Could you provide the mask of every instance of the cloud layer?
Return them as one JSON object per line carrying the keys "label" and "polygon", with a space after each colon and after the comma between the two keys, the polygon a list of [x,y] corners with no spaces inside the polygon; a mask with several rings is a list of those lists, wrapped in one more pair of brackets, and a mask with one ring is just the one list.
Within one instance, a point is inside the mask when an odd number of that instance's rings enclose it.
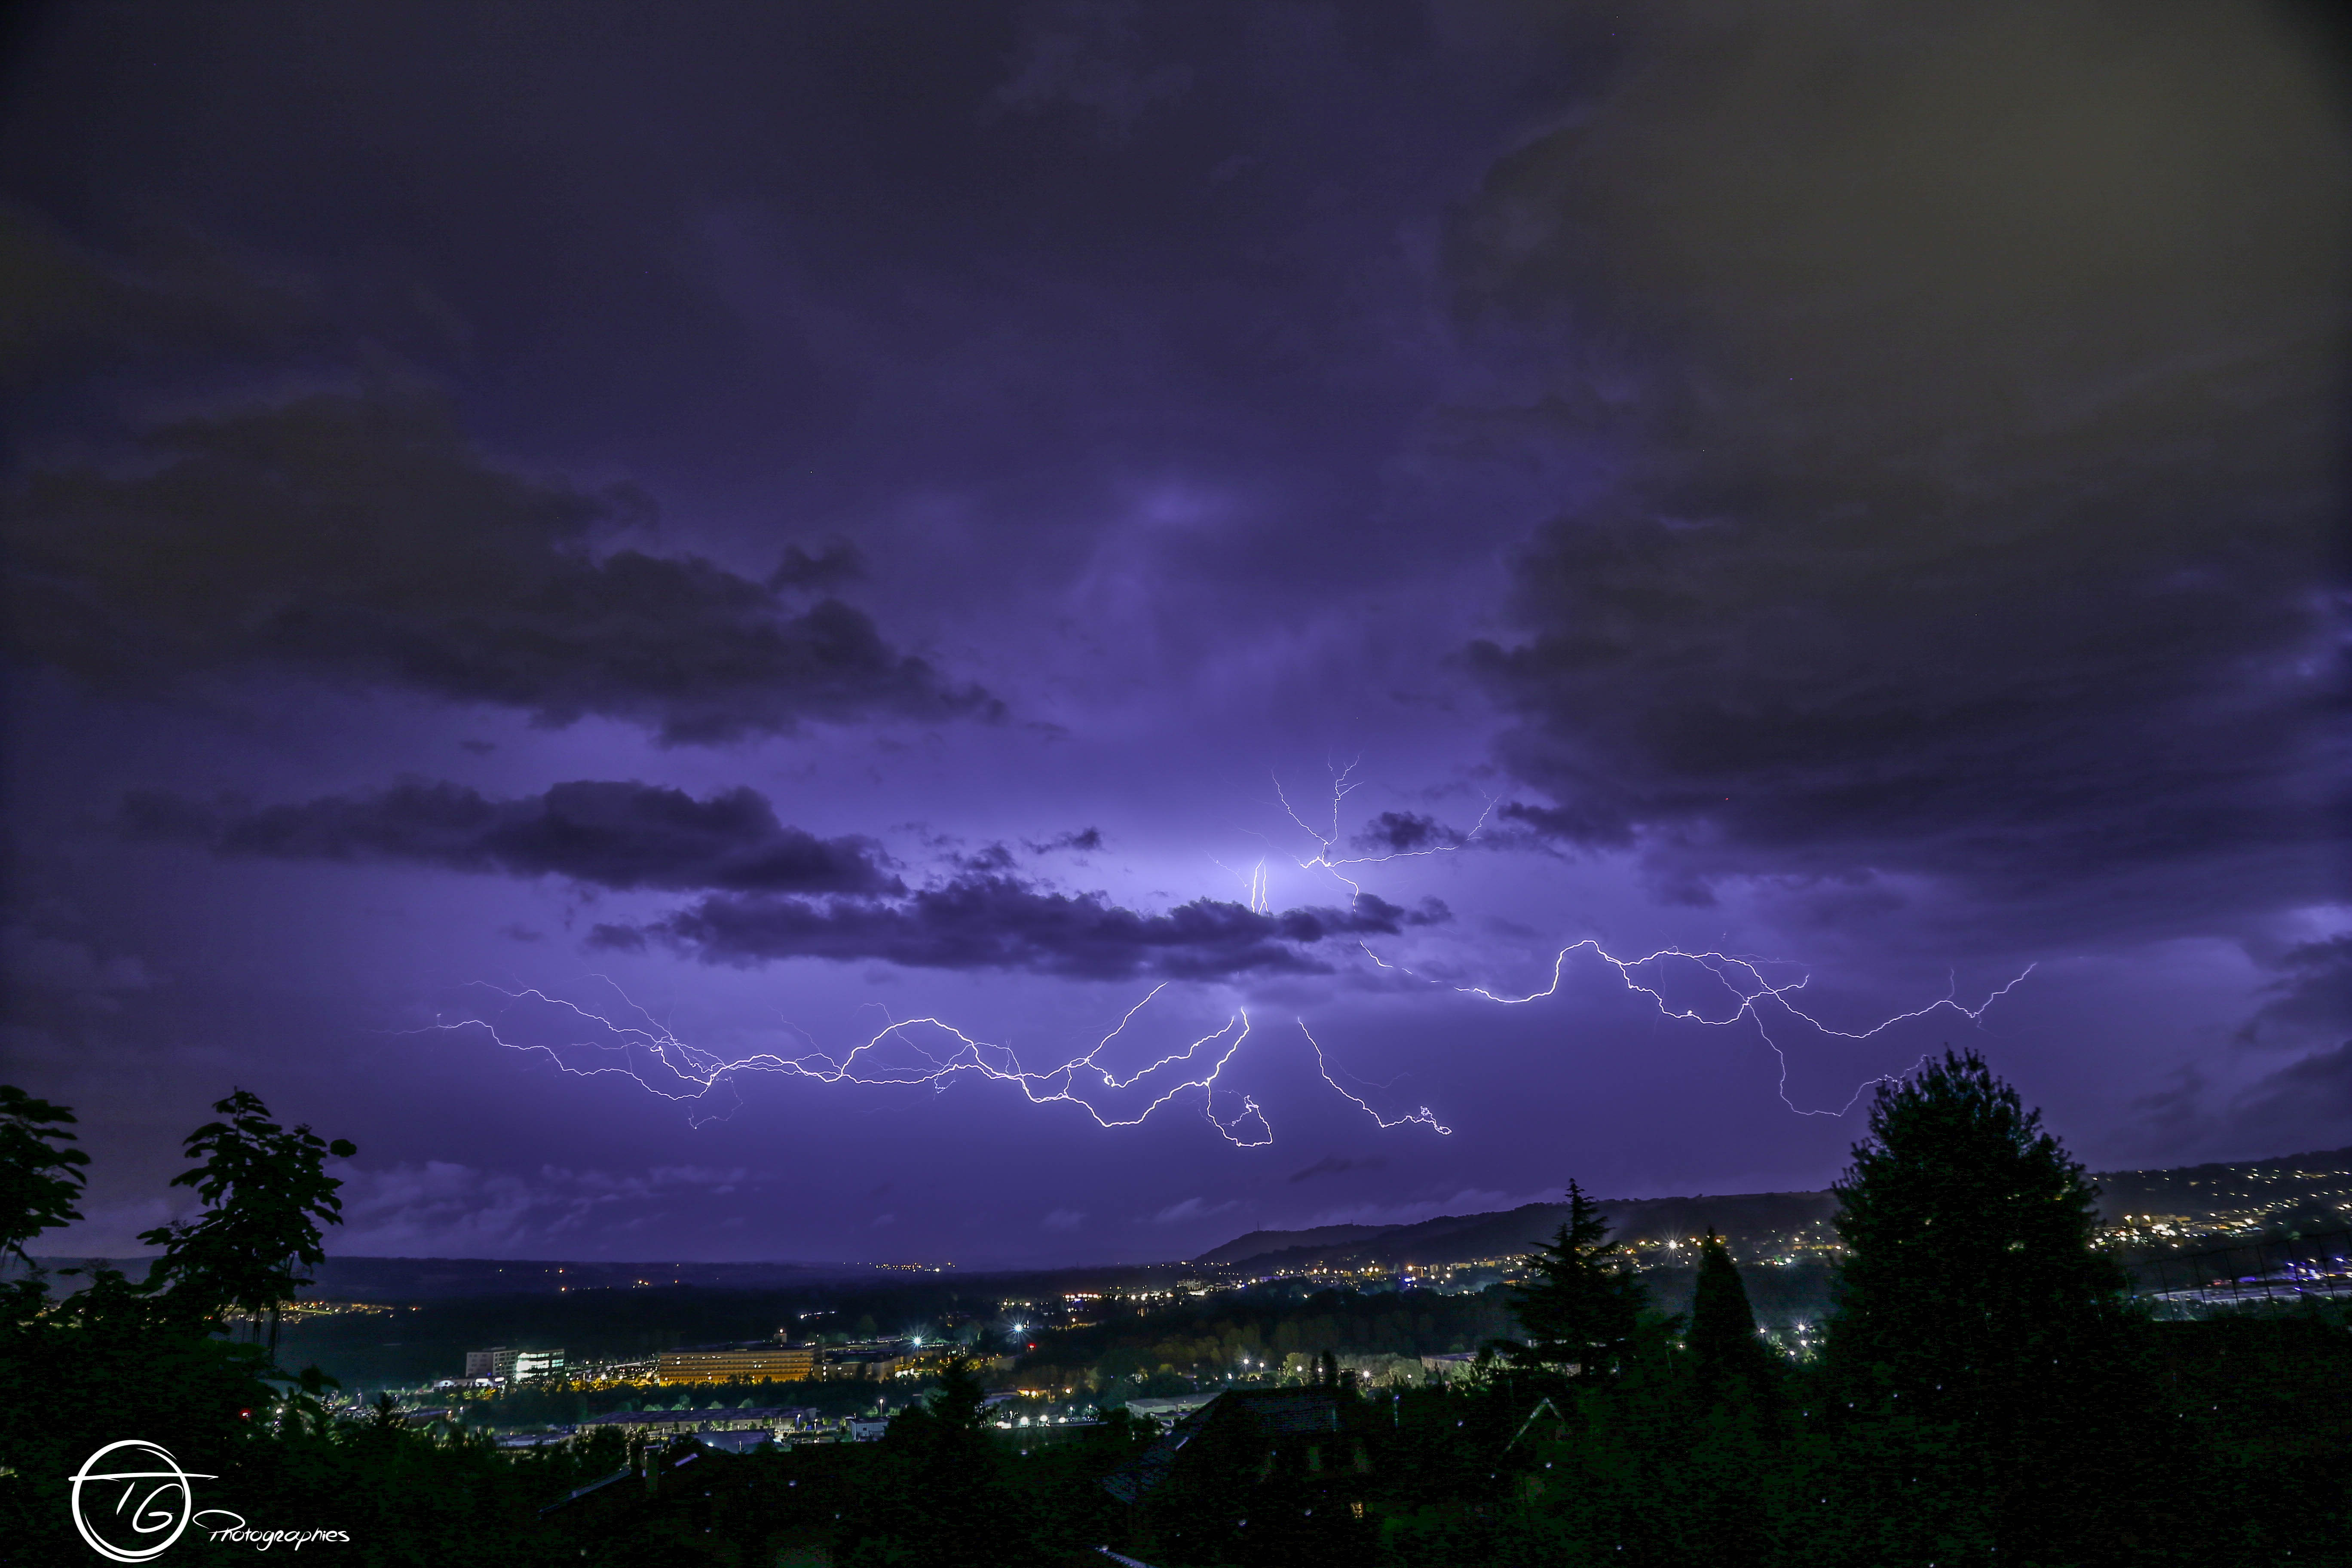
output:
{"label": "cloud layer", "polygon": [[61,664],[110,689],[168,689],[187,674],[274,666],[349,683],[404,688],[450,700],[514,708],[552,726],[593,714],[643,725],[670,744],[791,732],[807,721],[936,720],[997,710],[986,693],[944,681],[924,660],[889,647],[866,614],[830,596],[797,611],[778,595],[793,586],[825,587],[855,569],[854,553],[789,550],[772,584],[755,583],[701,557],[604,547],[617,532],[651,524],[652,504],[625,486],[592,493],[488,464],[429,400],[320,395],[160,426],[119,466],[51,467],[34,473],[8,515],[10,636],[19,653]]}
{"label": "cloud layer", "polygon": [[200,842],[225,855],[299,859],[408,862],[462,871],[528,878],[551,875],[620,891],[637,889],[866,894],[903,891],[877,843],[858,836],[823,838],[779,822],[767,798],[742,786],[698,801],[681,790],[633,782],[581,781],[556,784],[541,795],[499,800],[450,783],[407,781],[383,792],[255,808],[205,805],[163,792],[134,793],[123,805],[123,825],[133,837]]}
{"label": "cloud layer", "polygon": [[[453,783],[411,780],[380,792],[257,807],[234,801],[205,803],[164,791],[133,792],[121,805],[120,825],[130,838],[201,844],[220,856],[418,865],[525,879],[551,876],[613,890],[693,891],[708,895],[674,913],[641,923],[612,921],[593,928],[592,946],[641,952],[656,942],[708,963],[744,965],[793,958],[885,962],[910,968],[1022,972],[1097,981],[1144,977],[1211,981],[1254,974],[1329,973],[1331,964],[1313,950],[1337,939],[1390,934],[1450,921],[1450,911],[1433,897],[1411,910],[1363,893],[1346,909],[1303,907],[1272,913],[1204,898],[1154,915],[1118,906],[1104,892],[1068,893],[1040,886],[1015,872],[1003,845],[977,857],[951,858],[946,881],[910,890],[878,842],[857,835],[824,838],[780,822],[767,798],[744,786],[698,800],[681,790],[635,782],[572,781],[532,795],[498,800]],[[1101,836],[1091,829],[1031,847],[1037,853],[1099,847]]]}
{"label": "cloud layer", "polygon": [[1235,903],[1201,899],[1153,915],[1118,906],[1104,894],[1047,891],[1010,876],[970,876],[897,900],[830,900],[715,896],[648,926],[601,925],[592,940],[609,947],[641,949],[651,936],[707,963],[750,964],[785,959],[877,960],[910,968],[1032,973],[1080,980],[1221,980],[1250,975],[1324,973],[1333,966],[1312,950],[1340,938],[1398,934],[1408,926],[1434,923],[1450,917],[1434,900],[1412,911],[1364,894],[1349,909],[1302,908],[1265,914]]}
{"label": "cloud layer", "polygon": [[2330,726],[2344,581],[2334,558],[2352,161],[2329,84],[2258,7],[1964,7],[1895,23],[1870,12],[1736,5],[1625,15],[1638,47],[1591,112],[1498,163],[1454,235],[1463,309],[1521,352],[1519,400],[1493,416],[1586,447],[1590,478],[1517,561],[1516,610],[1526,635],[1475,644],[1472,663],[1516,724],[1501,746],[1511,770],[1554,797],[1520,820],[1585,845],[1632,844],[1704,870],[1915,868],[2005,883],[2313,843],[2336,830],[2325,801],[2346,760]]}

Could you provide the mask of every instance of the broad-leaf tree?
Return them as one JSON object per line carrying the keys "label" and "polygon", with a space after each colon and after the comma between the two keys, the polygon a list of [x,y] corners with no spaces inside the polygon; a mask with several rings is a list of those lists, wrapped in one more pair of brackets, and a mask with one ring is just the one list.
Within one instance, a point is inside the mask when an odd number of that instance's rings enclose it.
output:
{"label": "broad-leaf tree", "polygon": [[1961,1414],[2046,1382],[2050,1337],[2106,1317],[2125,1281],[2116,1263],[2092,1247],[2097,1189],[2011,1086],[1996,1078],[1977,1053],[1947,1054],[1908,1081],[1881,1086],[1871,1110],[1868,1139],[1853,1147],[1852,1166],[1833,1189],[1841,1205],[1834,1223],[1846,1249],[1826,1350],[1835,1364],[1888,1367],[1895,1389],[1940,1413]]}
{"label": "broad-leaf tree", "polygon": [[2126,1430],[2162,1442],[2147,1382],[2137,1373],[2137,1321],[2125,1306],[2121,1268],[2093,1247],[2096,1190],[2083,1168],[1975,1052],[1947,1053],[1904,1083],[1881,1085],[1850,1169],[1837,1184],[1837,1229],[1847,1249],[1823,1350],[1831,1415],[1853,1428],[1885,1425],[1928,1446],[1908,1471],[1924,1484],[1977,1490],[2001,1561],[2082,1561],[2102,1529],[2117,1537],[2151,1516],[2146,1479],[2160,1469],[2156,1448],[2136,1453],[2114,1441]]}
{"label": "broad-leaf tree", "polygon": [[75,1134],[63,1129],[78,1120],[68,1109],[31,1096],[15,1085],[0,1085],[0,1263],[11,1256],[29,1265],[25,1243],[42,1232],[82,1218],[75,1205],[86,1179],[81,1168],[89,1162],[84,1151],[64,1146],[78,1142]]}
{"label": "broad-leaf tree", "polygon": [[278,1312],[310,1279],[300,1271],[323,1261],[321,1225],[341,1224],[339,1182],[322,1169],[326,1157],[348,1158],[357,1151],[347,1140],[323,1141],[306,1125],[289,1130],[273,1121],[261,1099],[240,1089],[212,1108],[223,1120],[205,1123],[185,1140],[184,1152],[202,1163],[174,1178],[173,1184],[194,1188],[206,1207],[195,1219],[142,1233],[141,1241],[164,1249],[148,1276],[150,1289],[169,1289],[164,1300],[173,1315],[191,1320],[215,1320],[233,1309],[270,1321],[273,1352]]}

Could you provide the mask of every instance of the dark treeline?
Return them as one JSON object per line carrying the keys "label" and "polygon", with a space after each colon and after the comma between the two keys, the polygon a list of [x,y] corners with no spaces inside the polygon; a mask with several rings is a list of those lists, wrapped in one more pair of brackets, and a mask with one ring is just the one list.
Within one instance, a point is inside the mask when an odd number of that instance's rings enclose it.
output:
{"label": "dark treeline", "polygon": [[[1040,1340],[1036,1363],[1206,1373],[1253,1336],[1271,1352],[1286,1331],[1318,1363],[1302,1386],[1219,1400],[1181,1449],[1120,1408],[1097,1426],[1005,1431],[988,1425],[979,1367],[960,1360],[874,1444],[734,1454],[631,1441],[609,1428],[532,1454],[503,1455],[459,1425],[413,1426],[388,1400],[360,1420],[330,1416],[321,1373],[286,1374],[266,1329],[335,1211],[317,1138],[276,1127],[247,1095],[190,1143],[205,1214],[157,1237],[163,1256],[146,1279],[8,1279],[0,1401],[0,1562],[75,1561],[64,1479],[99,1446],[130,1436],[165,1445],[201,1481],[200,1501],[268,1528],[344,1530],[335,1560],[378,1564],[1098,1564],[1104,1546],[1160,1568],[1242,1564],[1633,1564],[1654,1568],[2352,1563],[2352,1333],[2336,1310],[2191,1322],[2151,1321],[2092,1238],[2094,1192],[2083,1171],[1978,1058],[1950,1056],[1880,1095],[1837,1195],[1845,1254],[1817,1354],[1794,1361],[1758,1334],[1748,1279],[1719,1244],[1704,1247],[1686,1300],[1661,1300],[1580,1192],[1507,1298],[1273,1291],[1177,1302]],[[80,1174],[62,1110],[5,1089],[0,1113],[7,1252],[71,1215]],[[1350,1349],[1448,1348],[1477,1336],[1484,1354],[1467,1375],[1444,1387],[1360,1388],[1342,1359]],[[787,1403],[788,1384],[661,1391],[664,1401]],[[175,1556],[251,1551],[189,1534]]]}

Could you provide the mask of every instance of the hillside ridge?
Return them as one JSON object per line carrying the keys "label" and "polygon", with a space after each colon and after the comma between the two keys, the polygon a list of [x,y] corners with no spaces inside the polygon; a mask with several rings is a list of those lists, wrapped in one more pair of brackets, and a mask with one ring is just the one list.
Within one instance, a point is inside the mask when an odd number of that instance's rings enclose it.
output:
{"label": "hillside ridge", "polygon": [[[1197,1266],[1283,1270],[1455,1265],[1524,1254],[1549,1237],[1568,1217],[1565,1203],[1537,1203],[1500,1211],[1442,1216],[1388,1226],[1333,1226],[1290,1231],[1259,1228],[1191,1259]],[[2112,1225],[2126,1214],[2167,1213],[2189,1217],[2291,1212],[2314,1227],[2334,1213],[2339,1226],[2352,1222],[2352,1146],[2243,1161],[2092,1173],[2100,1189],[2099,1219]],[[1832,1239],[1828,1226],[1837,1206],[1832,1190],[1596,1200],[1616,1239],[1631,1244],[1685,1237],[1713,1227],[1733,1241],[1735,1255]]]}

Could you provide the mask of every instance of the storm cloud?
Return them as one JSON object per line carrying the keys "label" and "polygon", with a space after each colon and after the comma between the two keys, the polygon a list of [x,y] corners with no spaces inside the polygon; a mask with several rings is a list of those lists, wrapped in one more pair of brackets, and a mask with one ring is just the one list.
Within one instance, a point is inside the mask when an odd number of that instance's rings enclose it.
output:
{"label": "storm cloud", "polygon": [[1082,980],[1222,980],[1251,975],[1327,973],[1333,966],[1311,950],[1333,939],[1397,934],[1409,926],[1439,923],[1450,917],[1433,901],[1411,910],[1367,894],[1347,910],[1307,907],[1264,914],[1239,904],[1202,898],[1153,915],[1116,905],[1104,893],[1068,894],[1045,889],[1008,876],[969,876],[893,900],[715,896],[646,927],[610,924],[596,927],[593,942],[633,952],[656,939],[707,963],[748,965],[785,959],[876,960],[915,969],[1024,972]]}
{"label": "storm cloud", "polygon": [[2298,943],[2283,953],[2275,966],[2282,975],[2264,988],[2265,999],[2235,1036],[2241,1045],[2289,1045],[2352,1035],[2352,934],[2340,934],[2326,940]]}
{"label": "storm cloud", "polygon": [[768,799],[743,786],[698,800],[680,790],[633,782],[581,781],[556,784],[541,795],[498,800],[449,782],[406,781],[382,792],[254,808],[203,804],[159,791],[134,794],[124,801],[121,824],[133,837],[200,842],[223,855],[342,861],[408,862],[461,871],[529,878],[551,875],[616,890],[635,889],[870,894],[904,890],[876,842],[857,836],[823,838],[779,822]]}
{"label": "storm cloud", "polygon": [[1923,870],[2002,885],[2214,856],[2290,853],[2336,831],[2326,800],[2347,759],[2330,711],[2341,562],[2335,561],[2351,165],[2339,101],[2281,11],[2174,5],[2122,8],[1990,5],[1912,12],[1736,5],[1625,10],[1629,56],[1588,113],[1499,162],[1456,229],[1452,254],[1465,315],[1522,350],[1517,396],[1489,410],[1491,437],[1583,451],[1589,477],[1517,559],[1514,610],[1524,634],[1474,644],[1471,663],[1514,723],[1499,745],[1510,771],[1553,798],[1513,816],[1586,847],[1633,845],[1700,872]]}
{"label": "storm cloud", "polygon": [[323,394],[160,426],[121,464],[47,467],[33,474],[8,514],[10,637],[19,653],[68,667],[106,689],[168,689],[190,673],[278,667],[351,684],[404,688],[449,700],[513,708],[556,727],[592,714],[643,725],[667,743],[715,742],[793,731],[808,721],[935,720],[997,710],[985,692],[945,681],[922,659],[891,647],[865,612],[830,596],[796,610],[781,592],[836,582],[856,565],[853,554],[790,550],[767,586],[697,555],[657,555],[614,541],[652,526],[652,502],[626,485],[592,491],[502,468],[483,458],[432,399]]}
{"label": "storm cloud", "polygon": [[[1467,1211],[1581,1180],[1622,1193],[1818,1187],[1842,1165],[1860,1116],[1816,1115],[1969,1026],[1933,999],[2000,997],[1976,1037],[2093,1169],[2346,1143],[2343,540],[2351,166],[2336,55],[2293,29],[2305,0],[1996,0],[1930,6],[1679,0],[1206,6],[892,3],[341,6],[250,0],[230,6],[50,5],[23,36],[0,128],[0,654],[7,700],[0,1041],[16,1082],[81,1112],[98,1215],[163,1201],[183,1133],[233,1082],[357,1142],[384,1186],[371,1247],[875,1259],[1191,1256],[1244,1226]],[[945,1094],[755,1073],[690,1106],[633,1089],[579,1009],[730,1059],[851,1050],[888,1020],[928,1015],[1038,1064],[1095,1048],[1123,1075],[1204,1037],[1245,997],[1257,1026],[1215,1084],[1123,1129],[967,1073]],[[1696,963],[1643,995],[1580,942],[1768,955],[1809,1015],[1706,1028],[1736,1005]],[[796,1197],[686,1183],[576,1210],[589,1182],[683,1166],[770,1173]],[[114,1256],[164,1214],[65,1241]]]}

